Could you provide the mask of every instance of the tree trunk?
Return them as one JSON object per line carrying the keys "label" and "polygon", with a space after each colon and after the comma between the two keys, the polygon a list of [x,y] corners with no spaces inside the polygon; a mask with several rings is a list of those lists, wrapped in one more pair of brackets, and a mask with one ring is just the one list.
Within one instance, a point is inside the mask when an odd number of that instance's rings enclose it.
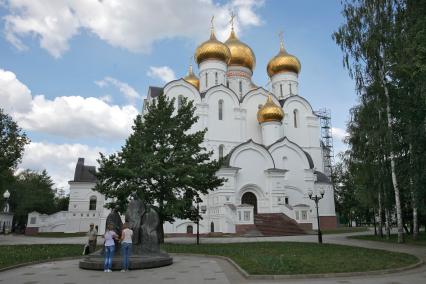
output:
{"label": "tree trunk", "polygon": [[[413,240],[417,240],[418,238],[418,219],[417,198],[415,190],[412,176],[410,176],[410,189],[411,193],[412,213],[413,217],[412,222],[413,226],[412,231],[412,236]],[[410,156],[410,173],[413,174],[415,173],[412,161],[412,145],[410,142],[409,146]]]}
{"label": "tree trunk", "polygon": [[390,238],[390,213],[388,209],[385,209],[385,225],[386,235],[386,239],[389,240]]}
{"label": "tree trunk", "polygon": [[374,235],[377,236],[378,232],[377,234],[377,230],[376,215],[375,208],[373,208],[373,217],[374,231]]}
{"label": "tree trunk", "polygon": [[386,101],[386,106],[387,122],[390,147],[390,155],[391,169],[392,181],[394,190],[395,198],[395,203],[397,219],[398,237],[398,243],[404,243],[403,227],[401,207],[400,197],[400,193],[396,175],[396,171],[395,154],[393,150],[392,143],[392,121],[390,103],[390,98],[385,76],[385,72],[382,70],[381,74],[382,80]]}
{"label": "tree trunk", "polygon": [[382,202],[381,193],[379,190],[378,199],[378,203],[379,209],[378,207],[379,225],[379,235],[382,239],[383,237],[383,222],[382,213],[383,215],[382,208]]}
{"label": "tree trunk", "polygon": [[164,223],[161,219],[160,222],[158,230],[158,238],[159,244],[163,244],[164,242]]}

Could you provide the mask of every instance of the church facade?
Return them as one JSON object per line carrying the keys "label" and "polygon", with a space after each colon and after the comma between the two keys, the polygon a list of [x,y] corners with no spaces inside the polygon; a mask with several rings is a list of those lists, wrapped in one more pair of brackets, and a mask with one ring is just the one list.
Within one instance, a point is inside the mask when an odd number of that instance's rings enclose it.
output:
{"label": "church facade", "polygon": [[[286,51],[282,39],[277,55],[270,60],[266,68],[270,80],[271,92],[255,85],[252,77],[256,62],[255,54],[249,46],[239,40],[233,28],[228,39],[224,42],[218,41],[212,27],[210,38],[198,46],[195,52],[195,59],[198,65],[198,77],[194,73],[190,65],[187,77],[167,83],[163,88],[150,87],[144,103],[143,113],[145,113],[148,105],[154,102],[159,94],[164,93],[167,97],[175,99],[176,109],[184,97],[194,102],[199,120],[193,128],[198,131],[207,128],[204,145],[207,149],[214,151],[214,159],[224,159],[224,165],[216,174],[227,179],[223,186],[202,197],[203,201],[199,204],[202,218],[199,229],[201,233],[243,233],[250,229],[256,229],[256,216],[273,217],[278,214],[296,223],[305,230],[317,229],[315,204],[308,196],[309,191],[318,194],[324,192],[319,208],[321,228],[336,227],[336,221],[333,186],[325,174],[324,159],[326,149],[321,146],[320,127],[320,120],[313,110],[311,105],[299,92],[298,76],[301,70],[301,65],[298,59]],[[193,233],[196,224],[188,220],[179,220],[165,226],[165,232],[172,234]],[[259,222],[268,222],[263,218]]]}
{"label": "church facade", "polygon": [[[210,38],[198,46],[195,52],[195,59],[198,66],[198,77],[190,66],[187,77],[167,83],[164,87],[150,87],[141,114],[146,113],[148,105],[153,103],[159,95],[164,93],[168,98],[174,98],[177,108],[184,97],[193,101],[199,118],[192,130],[197,131],[207,128],[204,143],[205,148],[214,152],[214,159],[224,159],[223,167],[217,172],[218,176],[226,178],[226,182],[219,188],[202,197],[202,202],[198,204],[202,218],[199,225],[200,233],[218,233],[267,235],[282,234],[295,234],[318,228],[315,204],[309,197],[309,192],[323,196],[319,204],[319,217],[322,229],[336,227],[336,219],[333,187],[325,172],[325,157],[328,149],[322,147],[320,133],[320,120],[309,103],[299,92],[298,76],[301,70],[301,64],[297,58],[286,51],[282,39],[278,52],[265,67],[270,80],[270,91],[255,85],[252,78],[256,62],[255,54],[249,46],[239,40],[233,28],[228,39],[224,42],[217,40],[212,27]],[[96,181],[90,173],[95,169],[84,165],[84,159],[79,159],[74,178],[70,183],[70,199],[69,210],[46,216],[34,212],[29,215],[27,228],[29,232],[44,231],[60,231],[71,232],[86,231],[90,223],[96,223],[102,234],[109,211],[104,208],[105,198],[99,193],[93,191]],[[177,220],[173,223],[166,223],[164,229],[166,234],[195,234],[196,224],[189,220]]]}

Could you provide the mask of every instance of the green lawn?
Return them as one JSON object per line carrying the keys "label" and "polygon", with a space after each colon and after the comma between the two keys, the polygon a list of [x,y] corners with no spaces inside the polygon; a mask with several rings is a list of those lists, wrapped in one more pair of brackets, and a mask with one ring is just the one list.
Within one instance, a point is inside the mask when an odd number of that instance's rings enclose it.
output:
{"label": "green lawn", "polygon": [[[368,235],[356,236],[352,236],[349,238],[359,239],[363,240],[378,241],[392,243],[397,243],[397,234],[392,234],[389,240],[388,240],[384,237],[385,238],[380,238],[380,236]],[[418,240],[413,240],[411,235],[404,235],[405,243],[411,245],[413,245],[426,246],[426,236],[425,232],[420,232],[422,233],[418,235]]]}
{"label": "green lawn", "polygon": [[34,235],[30,235],[30,236],[35,237],[40,237],[57,238],[62,238],[75,237],[79,237],[86,236],[86,232],[69,233],[57,232],[41,232],[39,233]]}
{"label": "green lawn", "polygon": [[184,253],[214,255],[225,256],[230,258],[250,274],[302,274],[325,273],[368,271],[401,267],[416,263],[418,259],[412,255],[355,247],[326,244],[320,245],[312,243],[270,242],[260,242],[258,243],[240,243],[218,244],[185,245],[181,244],[165,244],[161,247],[169,253]]}
{"label": "green lawn", "polygon": [[83,251],[83,245],[66,245],[63,244],[59,245],[0,245],[0,268],[11,266],[22,263],[52,259],[66,257],[81,256]]}
{"label": "green lawn", "polygon": [[322,234],[337,234],[348,233],[359,232],[363,232],[368,231],[368,228],[366,227],[341,227],[334,229],[330,229],[322,230]]}

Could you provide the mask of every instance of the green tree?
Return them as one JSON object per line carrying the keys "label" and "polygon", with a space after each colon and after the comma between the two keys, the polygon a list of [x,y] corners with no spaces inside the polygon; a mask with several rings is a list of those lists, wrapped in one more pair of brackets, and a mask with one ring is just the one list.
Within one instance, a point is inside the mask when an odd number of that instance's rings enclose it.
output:
{"label": "green tree", "polygon": [[21,159],[24,151],[24,146],[29,143],[29,140],[19,127],[15,121],[7,114],[0,107],[0,193],[2,194],[6,190],[6,186],[10,184],[13,180],[13,173]]}
{"label": "green tree", "polygon": [[393,62],[394,43],[398,32],[396,23],[399,10],[401,10],[403,5],[402,1],[394,0],[358,0],[352,1],[346,0],[344,3],[343,13],[346,19],[346,23],[341,26],[332,36],[345,54],[344,61],[345,66],[349,69],[351,75],[355,78],[359,92],[362,92],[368,86],[375,85],[381,88],[380,97],[385,103],[385,112],[387,124],[387,137],[390,144],[390,152],[389,156],[391,167],[392,182],[394,191],[398,230],[398,242],[403,242],[403,225],[401,205],[400,190],[397,178],[396,158],[397,158],[392,140],[393,136],[393,119],[391,105],[391,98],[390,94],[391,84],[389,78],[391,74]]}
{"label": "green tree", "polygon": [[11,208],[14,213],[14,223],[20,226],[24,226],[27,222],[27,214],[34,211],[45,214],[51,214],[56,212],[54,189],[52,180],[45,170],[40,173],[29,170],[25,170],[17,175],[15,183],[10,188],[11,195],[10,200]]}
{"label": "green tree", "polygon": [[101,153],[99,161],[100,166],[97,174],[98,182],[95,189],[114,201],[107,206],[112,207],[118,206],[120,211],[124,212],[130,196],[137,197],[157,210],[160,217],[159,236],[161,242],[164,238],[163,227],[164,222],[168,221],[172,222],[177,218],[189,218],[193,220],[200,217],[195,211],[193,204],[200,201],[203,195],[223,184],[224,179],[218,178],[215,174],[221,165],[219,161],[211,160],[213,153],[206,150],[202,145],[206,130],[194,132],[191,129],[199,118],[194,115],[195,108],[192,101],[182,100],[179,109],[175,110],[175,99],[170,100],[164,95],[160,95],[154,103],[148,106],[148,111],[143,117],[138,115],[134,122],[133,132],[127,140],[121,151],[107,157]]}

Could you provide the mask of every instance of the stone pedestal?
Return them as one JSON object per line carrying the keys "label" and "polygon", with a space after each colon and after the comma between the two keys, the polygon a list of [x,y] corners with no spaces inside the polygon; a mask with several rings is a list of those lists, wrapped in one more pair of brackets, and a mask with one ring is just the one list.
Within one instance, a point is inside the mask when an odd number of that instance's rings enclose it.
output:
{"label": "stone pedestal", "polygon": [[[173,264],[173,258],[166,253],[161,251],[157,253],[149,253],[141,255],[131,255],[129,258],[129,270],[141,269],[145,269],[165,266]],[[104,256],[102,253],[102,249],[98,251],[84,257],[79,263],[79,267],[83,269],[94,270],[104,270]],[[122,270],[122,259],[120,253],[115,253],[113,259],[112,270]]]}

